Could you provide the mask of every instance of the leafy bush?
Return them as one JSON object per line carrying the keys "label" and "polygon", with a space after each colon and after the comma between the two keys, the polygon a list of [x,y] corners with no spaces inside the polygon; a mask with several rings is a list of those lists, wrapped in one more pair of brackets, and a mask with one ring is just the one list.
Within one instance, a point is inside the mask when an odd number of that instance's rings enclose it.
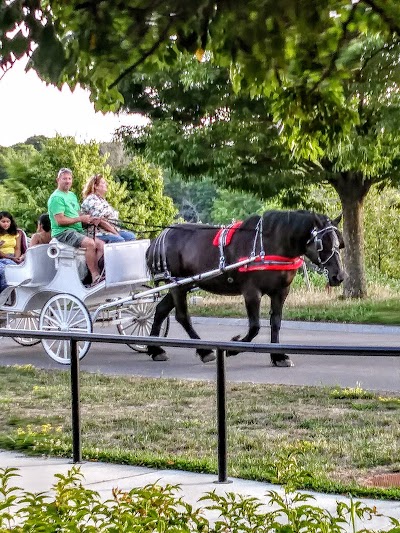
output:
{"label": "leafy bush", "polygon": [[[52,494],[26,492],[12,483],[18,475],[18,470],[14,468],[0,469],[0,532],[47,532],[78,531],[83,533],[116,532],[202,532],[206,533],[271,532],[283,533],[298,532],[314,532],[339,533],[351,530],[367,533],[373,530],[357,529],[356,519],[368,520],[378,515],[376,509],[350,499],[349,503],[337,503],[335,515],[312,504],[313,496],[295,492],[294,487],[299,474],[295,457],[291,456],[285,462],[284,469],[276,474],[283,481],[288,481],[282,494],[275,491],[267,491],[265,503],[259,500],[230,493],[220,496],[213,491],[205,494],[199,501],[207,504],[203,507],[190,505],[177,495],[180,486],[151,484],[128,491],[113,489],[110,499],[103,501],[98,492],[84,487],[83,476],[78,467],[73,467],[66,475],[57,474]],[[399,531],[400,521],[390,518],[391,526],[388,532]],[[210,515],[217,518],[210,519]]]}

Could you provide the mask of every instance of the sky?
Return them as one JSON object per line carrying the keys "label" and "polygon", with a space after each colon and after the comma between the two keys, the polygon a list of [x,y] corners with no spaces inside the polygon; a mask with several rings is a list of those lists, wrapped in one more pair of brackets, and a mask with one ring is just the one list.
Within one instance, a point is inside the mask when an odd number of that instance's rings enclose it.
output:
{"label": "sky", "polygon": [[67,84],[60,90],[41,81],[33,70],[26,73],[24,62],[20,61],[13,66],[0,80],[0,146],[8,146],[25,141],[29,136],[40,135],[53,137],[57,134],[76,137],[77,142],[100,141],[111,141],[115,129],[122,125],[133,125],[142,119],[137,115],[129,115],[119,116],[109,113],[105,115],[94,111],[93,105],[90,101],[88,92],[78,87],[72,93]]}

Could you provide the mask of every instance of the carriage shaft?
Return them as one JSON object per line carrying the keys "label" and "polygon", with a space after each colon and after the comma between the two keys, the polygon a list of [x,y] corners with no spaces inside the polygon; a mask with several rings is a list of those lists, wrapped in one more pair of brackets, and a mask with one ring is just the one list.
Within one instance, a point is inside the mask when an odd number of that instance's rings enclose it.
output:
{"label": "carriage shaft", "polygon": [[106,303],[97,308],[92,318],[93,322],[95,322],[99,313],[110,308],[117,308],[132,303],[136,300],[155,294],[161,291],[165,291],[177,287],[199,282],[203,280],[219,276],[229,271],[234,270],[249,263],[253,262],[260,256],[254,256],[223,267],[192,276],[176,280],[174,282],[168,283],[162,286],[152,288],[132,295],[128,297],[122,298],[117,301]]}

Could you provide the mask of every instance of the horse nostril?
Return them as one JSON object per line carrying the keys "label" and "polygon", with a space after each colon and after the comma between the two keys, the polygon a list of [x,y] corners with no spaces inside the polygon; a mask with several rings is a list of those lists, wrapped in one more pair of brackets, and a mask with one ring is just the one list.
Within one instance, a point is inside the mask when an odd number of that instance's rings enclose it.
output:
{"label": "horse nostril", "polygon": [[341,284],[344,280],[344,275],[343,273],[339,273],[336,275],[332,276],[332,283],[336,284],[337,285]]}

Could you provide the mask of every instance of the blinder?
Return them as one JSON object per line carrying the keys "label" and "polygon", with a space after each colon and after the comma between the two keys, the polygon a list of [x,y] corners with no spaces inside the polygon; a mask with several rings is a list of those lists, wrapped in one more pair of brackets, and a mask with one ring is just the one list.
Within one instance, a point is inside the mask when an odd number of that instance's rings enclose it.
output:
{"label": "blinder", "polygon": [[[315,259],[309,258],[319,267],[321,267],[327,263],[335,254],[339,254],[339,240],[336,233],[336,226],[330,225],[318,230],[317,228],[313,228],[310,239],[307,241],[307,245],[314,244],[316,255]],[[321,260],[319,253],[324,250],[322,238],[326,233],[332,233],[333,235],[331,252],[325,260]]]}

